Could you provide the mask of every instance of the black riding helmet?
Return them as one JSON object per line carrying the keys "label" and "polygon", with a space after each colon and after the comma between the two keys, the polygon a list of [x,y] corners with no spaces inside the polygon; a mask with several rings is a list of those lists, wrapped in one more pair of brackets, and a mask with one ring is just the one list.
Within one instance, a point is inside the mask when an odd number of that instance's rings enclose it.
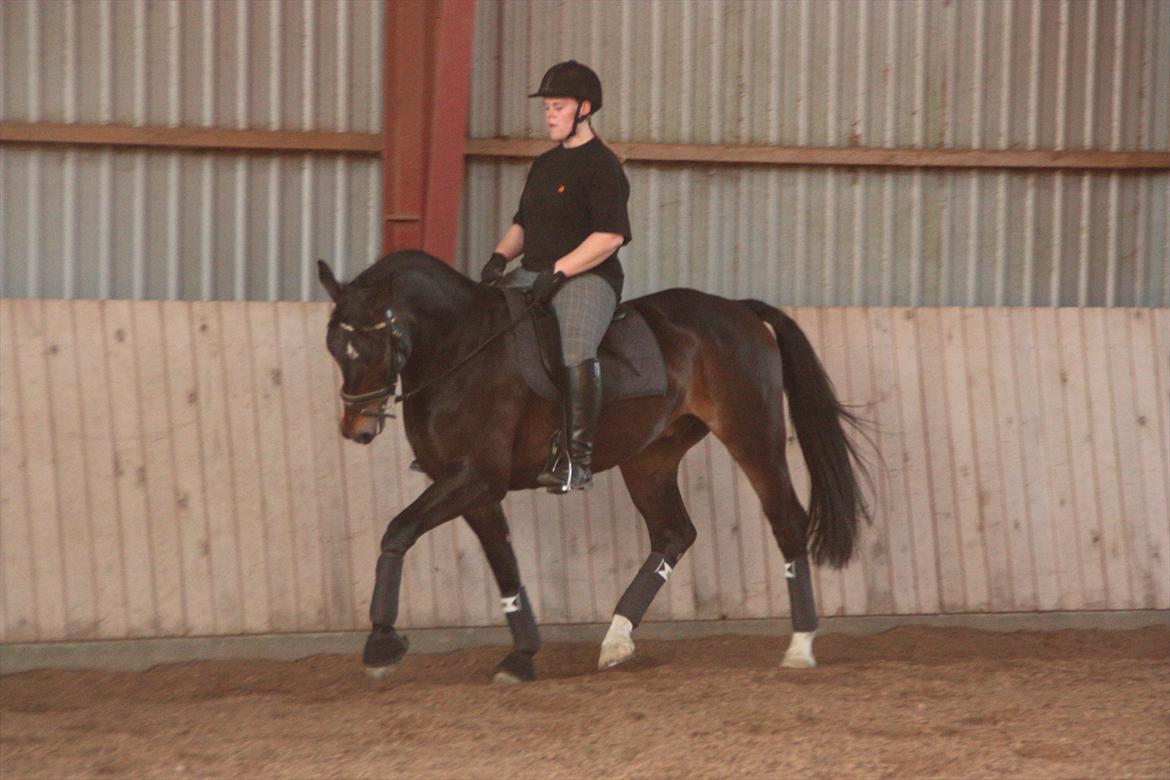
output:
{"label": "black riding helmet", "polygon": [[580,115],[580,103],[589,99],[591,106],[590,117],[602,108],[602,89],[600,79],[592,69],[574,60],[570,60],[552,66],[545,74],[537,91],[528,97],[572,97],[578,101],[578,106],[570,136],[575,135],[578,123],[586,117]]}

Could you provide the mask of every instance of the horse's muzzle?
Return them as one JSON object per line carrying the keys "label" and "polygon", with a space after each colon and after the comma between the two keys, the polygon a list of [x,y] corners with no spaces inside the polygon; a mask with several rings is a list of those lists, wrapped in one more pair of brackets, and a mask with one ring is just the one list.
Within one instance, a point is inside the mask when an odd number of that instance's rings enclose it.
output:
{"label": "horse's muzzle", "polygon": [[374,415],[364,414],[362,409],[346,408],[339,424],[339,431],[343,437],[360,444],[369,444],[381,431],[384,424],[383,420]]}

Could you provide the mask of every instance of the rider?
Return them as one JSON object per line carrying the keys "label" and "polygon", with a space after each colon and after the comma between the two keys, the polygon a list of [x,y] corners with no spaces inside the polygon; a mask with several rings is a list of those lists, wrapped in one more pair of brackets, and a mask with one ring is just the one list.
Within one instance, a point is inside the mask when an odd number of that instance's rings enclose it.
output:
{"label": "rider", "polygon": [[[558,145],[537,158],[531,166],[515,217],[481,273],[481,280],[491,283],[502,279],[507,287],[531,287],[534,298],[550,306],[558,321],[562,348],[562,403],[568,461],[561,458],[537,480],[555,493],[590,487],[593,444],[601,409],[601,374],[596,352],[620,300],[624,276],[616,251],[632,239],[628,214],[629,184],[618,157],[594,134],[589,120],[603,105],[600,79],[589,67],[572,60],[554,65],[545,74],[537,91],[528,97],[542,97],[548,134]],[[508,262],[523,253],[522,265],[505,275]]]}

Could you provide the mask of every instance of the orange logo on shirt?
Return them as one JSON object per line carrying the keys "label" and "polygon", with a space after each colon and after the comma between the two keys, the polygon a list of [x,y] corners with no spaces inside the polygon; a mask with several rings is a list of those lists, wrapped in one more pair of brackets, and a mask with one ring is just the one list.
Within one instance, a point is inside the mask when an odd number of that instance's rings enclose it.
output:
{"label": "orange logo on shirt", "polygon": [[562,184],[557,187],[557,193],[564,193],[565,191],[565,185]]}

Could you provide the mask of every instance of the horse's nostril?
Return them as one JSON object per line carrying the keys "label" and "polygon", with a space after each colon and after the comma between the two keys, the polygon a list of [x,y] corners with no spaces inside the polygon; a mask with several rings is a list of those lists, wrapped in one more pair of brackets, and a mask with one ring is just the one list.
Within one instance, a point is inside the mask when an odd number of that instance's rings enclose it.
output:
{"label": "horse's nostril", "polygon": [[369,443],[374,439],[373,434],[366,432],[358,434],[354,438],[354,440],[359,443],[364,445]]}

